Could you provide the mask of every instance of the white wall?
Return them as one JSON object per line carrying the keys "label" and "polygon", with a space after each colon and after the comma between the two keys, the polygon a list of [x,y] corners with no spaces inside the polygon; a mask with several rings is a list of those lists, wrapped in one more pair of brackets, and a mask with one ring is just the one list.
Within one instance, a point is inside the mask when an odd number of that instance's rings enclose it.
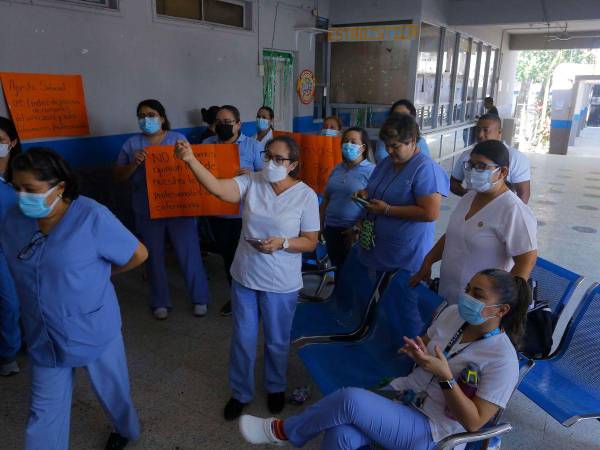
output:
{"label": "white wall", "polygon": [[[256,0],[254,4],[254,31],[243,31],[178,20],[155,20],[152,0],[120,0],[120,11],[112,13],[97,12],[91,8],[71,8],[59,1],[0,1],[0,71],[51,73],[80,73],[83,77],[92,135],[106,135],[136,131],[135,106],[142,99],[153,97],[163,101],[174,128],[198,126],[198,108],[211,105],[230,103],[240,107],[243,120],[252,120],[262,101],[262,82],[258,69],[258,56],[264,47],[295,51],[295,26],[314,26],[313,0],[260,0],[260,22]],[[314,67],[314,48],[309,50],[309,37],[302,34],[298,40],[297,69]],[[312,115],[312,105],[301,106],[294,95],[296,115]],[[328,9],[328,0],[320,0],[321,14]],[[276,3],[279,3],[273,44],[273,29]],[[0,114],[6,115],[3,97],[0,101]]]}

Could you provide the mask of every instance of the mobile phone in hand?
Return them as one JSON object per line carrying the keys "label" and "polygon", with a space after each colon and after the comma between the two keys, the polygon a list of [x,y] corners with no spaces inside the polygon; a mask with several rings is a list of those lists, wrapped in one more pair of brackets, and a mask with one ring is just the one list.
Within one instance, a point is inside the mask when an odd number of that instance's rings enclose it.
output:
{"label": "mobile phone in hand", "polygon": [[356,202],[363,206],[367,206],[370,204],[369,200],[363,199],[362,197],[354,196],[351,198]]}
{"label": "mobile phone in hand", "polygon": [[249,243],[255,245],[264,243],[263,242],[263,240],[261,239],[249,237],[245,237],[245,240]]}

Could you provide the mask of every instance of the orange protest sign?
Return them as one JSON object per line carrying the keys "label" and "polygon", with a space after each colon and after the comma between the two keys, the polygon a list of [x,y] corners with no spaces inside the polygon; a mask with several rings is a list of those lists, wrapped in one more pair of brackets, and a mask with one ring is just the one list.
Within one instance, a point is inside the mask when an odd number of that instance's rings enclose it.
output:
{"label": "orange protest sign", "polygon": [[[152,219],[189,216],[204,216],[234,214],[239,214],[239,205],[224,202],[209,193],[198,182],[187,165],[174,156],[174,146],[154,146],[145,148],[147,155],[145,165],[150,214]],[[192,146],[196,158],[214,175],[219,178],[233,178],[239,168],[239,153],[237,144],[201,144]]]}
{"label": "orange protest sign", "polygon": [[307,134],[294,133],[283,131],[273,131],[274,136],[285,135],[293,137],[300,146],[301,150],[300,159],[300,165],[301,167],[300,176],[302,180],[318,193],[324,192],[329,177],[334,167],[342,161],[341,148],[341,137],[335,137]]}
{"label": "orange protest sign", "polygon": [[21,139],[28,139],[65,136],[81,136],[90,134],[85,102],[82,78],[78,75],[55,75],[20,73],[6,73],[0,73],[0,79],[7,104]]}

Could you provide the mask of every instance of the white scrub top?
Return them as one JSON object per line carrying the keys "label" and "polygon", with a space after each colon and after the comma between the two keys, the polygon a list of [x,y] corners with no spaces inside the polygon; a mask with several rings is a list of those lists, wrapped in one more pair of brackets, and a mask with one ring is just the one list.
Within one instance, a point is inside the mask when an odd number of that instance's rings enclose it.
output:
{"label": "white scrub top", "polygon": [[258,139],[258,135],[255,135],[254,138],[255,139],[261,144],[264,146],[269,140],[273,139],[273,130],[271,129],[270,128],[268,132],[262,139]]}
{"label": "white scrub top", "polygon": [[[506,333],[502,333],[468,344],[456,343],[449,352],[450,356],[458,351],[463,350],[448,361],[453,377],[458,380],[461,372],[469,363],[474,363],[480,367],[480,382],[475,396],[501,407],[505,408],[517,384],[519,372],[518,358],[515,349]],[[450,435],[466,431],[459,422],[448,417],[445,413],[446,403],[444,395],[437,381],[432,374],[417,366],[410,375],[393,380],[389,385],[398,391],[412,389],[415,393],[426,391],[427,397],[420,409],[429,419],[432,437],[436,443]],[[429,353],[433,354],[436,345],[444,349],[453,336],[464,323],[458,311],[458,306],[452,305],[443,310],[427,331],[430,341],[427,346]]]}
{"label": "white scrub top", "polygon": [[513,257],[537,249],[537,222],[532,210],[519,199],[511,190],[500,195],[469,219],[465,219],[477,192],[469,191],[459,202],[450,217],[447,229],[441,267],[439,293],[449,304],[456,304],[460,293],[464,291],[467,284],[475,274],[482,270],[494,268],[510,271],[514,264]]}
{"label": "white scrub top", "polygon": [[289,239],[299,237],[301,232],[314,232],[320,230],[319,206],[316,193],[303,182],[299,182],[277,196],[270,183],[264,179],[261,172],[256,172],[234,178],[239,187],[243,206],[243,223],[242,232],[231,269],[231,276],[239,283],[248,288],[261,291],[280,293],[287,293],[300,290],[303,286],[301,273],[302,253],[290,253],[284,250],[279,250],[271,254],[261,253],[245,240],[245,237],[260,239],[271,237],[285,237]]}
{"label": "white scrub top", "polygon": [[[507,177],[507,181],[512,184],[530,181],[531,177],[530,170],[530,163],[525,154],[509,146],[506,146],[509,153],[509,172]],[[467,150],[460,155],[453,168],[451,175],[457,180],[461,181],[465,178],[464,167],[464,162],[469,160],[471,150]]]}

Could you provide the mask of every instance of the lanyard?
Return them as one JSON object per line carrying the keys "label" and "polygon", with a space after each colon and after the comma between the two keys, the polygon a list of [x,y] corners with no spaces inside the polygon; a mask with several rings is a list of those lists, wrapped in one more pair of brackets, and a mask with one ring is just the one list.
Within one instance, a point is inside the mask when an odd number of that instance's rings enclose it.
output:
{"label": "lanyard", "polygon": [[464,332],[468,326],[468,322],[465,322],[450,339],[444,350],[444,354],[447,360],[449,360],[453,358],[469,347],[473,344],[477,342],[491,337],[501,333],[501,329],[498,327],[486,333],[477,339],[454,353],[450,354],[450,352],[459,339],[463,336]]}
{"label": "lanyard", "polygon": [[[385,175],[382,177],[373,190],[373,198],[376,199],[383,200],[383,198],[385,194],[389,188],[397,178],[401,175],[404,170],[404,167],[402,167],[397,174],[394,175],[382,191],[380,196],[376,195],[378,190],[380,186],[386,178]],[[368,213],[367,216],[371,216],[371,213]],[[377,218],[377,216],[374,217]]]}

